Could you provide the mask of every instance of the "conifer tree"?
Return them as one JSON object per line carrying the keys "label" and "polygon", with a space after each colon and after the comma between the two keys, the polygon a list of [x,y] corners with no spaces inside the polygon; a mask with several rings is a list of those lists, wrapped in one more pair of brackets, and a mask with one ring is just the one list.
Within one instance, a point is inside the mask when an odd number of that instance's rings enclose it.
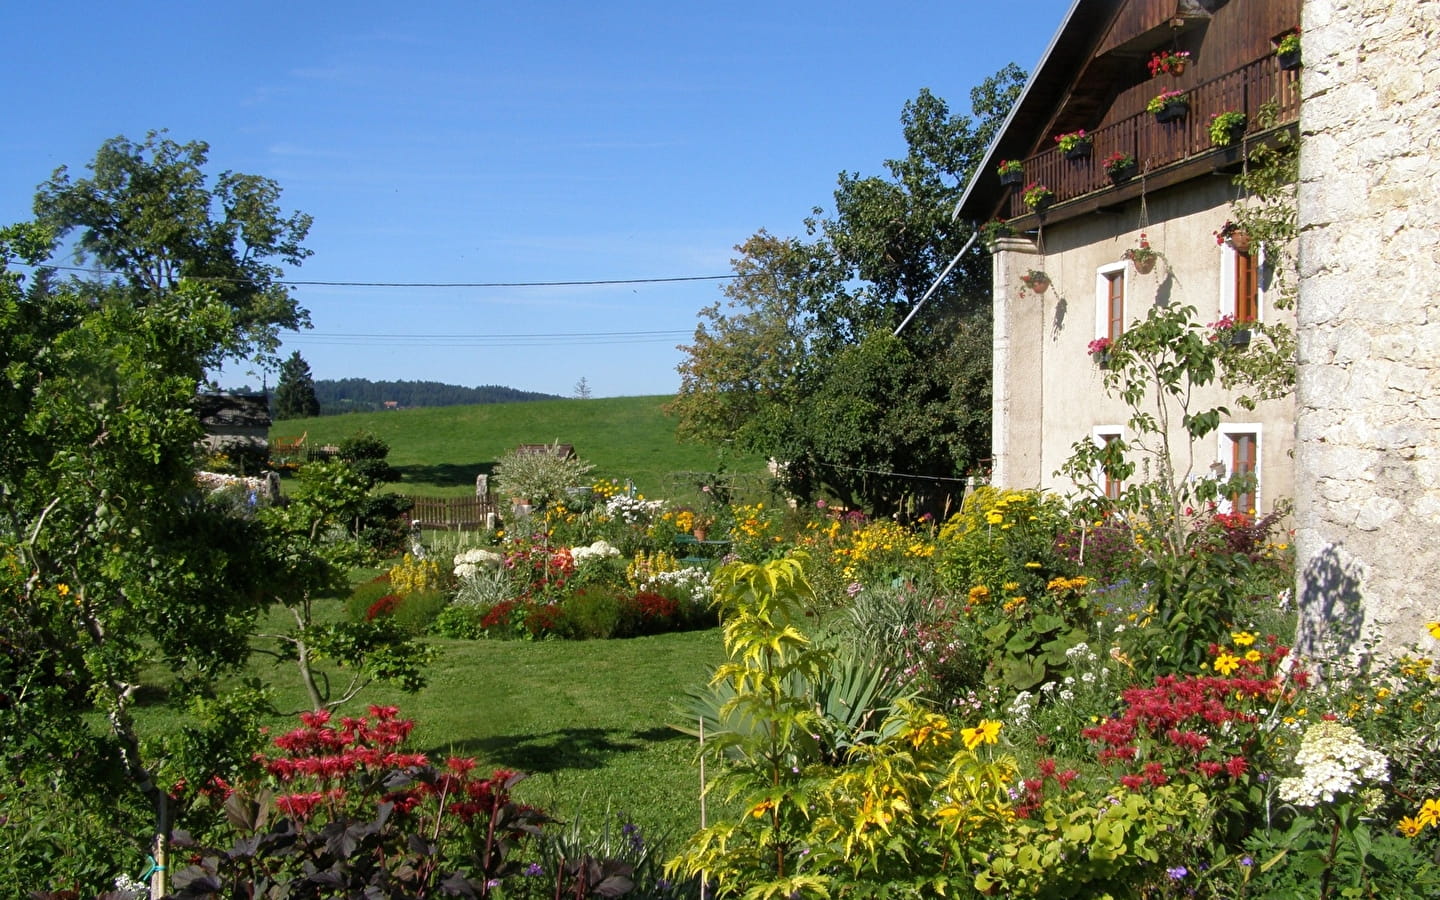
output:
{"label": "conifer tree", "polygon": [[294,351],[289,358],[281,363],[274,401],[275,419],[284,419],[319,416],[320,408],[310,367],[298,351]]}

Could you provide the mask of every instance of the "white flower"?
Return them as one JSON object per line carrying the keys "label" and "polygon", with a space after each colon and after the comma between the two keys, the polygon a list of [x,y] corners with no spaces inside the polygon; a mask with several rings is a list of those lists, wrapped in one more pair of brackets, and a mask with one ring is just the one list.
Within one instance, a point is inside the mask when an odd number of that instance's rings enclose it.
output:
{"label": "white flower", "polygon": [[588,561],[619,557],[619,550],[604,540],[598,540],[587,546],[579,546],[571,549],[571,555],[574,563],[578,566]]}
{"label": "white flower", "polygon": [[1333,721],[1321,721],[1309,727],[1302,737],[1294,762],[1301,767],[1301,775],[1282,779],[1278,788],[1281,799],[1299,806],[1315,806],[1323,802],[1333,802],[1337,795],[1351,793],[1364,782],[1388,782],[1388,763],[1382,754],[1367,747],[1354,729]]}
{"label": "white flower", "polygon": [[474,577],[481,566],[499,566],[503,559],[500,554],[480,548],[472,548],[456,555],[453,560],[454,566],[453,573],[457,578],[466,579]]}
{"label": "white flower", "polygon": [[647,501],[630,497],[625,494],[618,494],[606,501],[606,513],[612,518],[618,518],[629,524],[645,524],[657,513],[664,508],[665,504],[664,500]]}
{"label": "white flower", "polygon": [[712,590],[709,573],[705,569],[697,567],[687,567],[676,570],[654,573],[648,584],[641,585],[641,590],[648,590],[655,586],[673,586],[688,594],[693,603],[700,604],[708,603],[712,596]]}

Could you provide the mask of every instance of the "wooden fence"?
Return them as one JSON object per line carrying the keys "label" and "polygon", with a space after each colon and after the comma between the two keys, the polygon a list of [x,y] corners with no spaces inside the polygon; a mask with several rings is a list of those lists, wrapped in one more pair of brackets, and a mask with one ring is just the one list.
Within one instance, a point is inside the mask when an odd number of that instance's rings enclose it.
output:
{"label": "wooden fence", "polygon": [[408,515],[413,522],[418,522],[421,528],[452,530],[476,530],[493,525],[498,515],[498,511],[493,495],[485,497],[474,496],[462,497],[422,497],[405,495],[414,504]]}

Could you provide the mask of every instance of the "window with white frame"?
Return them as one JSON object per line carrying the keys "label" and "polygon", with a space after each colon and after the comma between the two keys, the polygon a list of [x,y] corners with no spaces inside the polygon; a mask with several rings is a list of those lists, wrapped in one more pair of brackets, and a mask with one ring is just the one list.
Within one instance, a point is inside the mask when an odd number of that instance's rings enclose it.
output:
{"label": "window with white frame", "polygon": [[1222,471],[1225,478],[1241,475],[1250,475],[1249,485],[1240,491],[1223,498],[1221,504],[1225,512],[1255,514],[1261,509],[1261,427],[1257,424],[1229,424],[1220,426],[1217,459],[1217,471]]}
{"label": "window with white frame", "polygon": [[1115,340],[1123,333],[1127,321],[1126,310],[1126,263],[1121,262],[1097,268],[1096,285],[1096,318],[1095,337]]}
{"label": "window with white frame", "polygon": [[[1096,470],[1094,477],[1096,485],[1102,488],[1104,496],[1108,499],[1114,500],[1119,498],[1123,489],[1123,480],[1114,478],[1101,467]],[[1092,432],[1092,439],[1096,446],[1102,449],[1112,443],[1123,439],[1123,430],[1122,426],[1104,425],[1093,427]]]}
{"label": "window with white frame", "polygon": [[1249,252],[1240,252],[1227,244],[1220,247],[1220,316],[1231,316],[1236,323],[1257,322],[1262,320],[1263,298],[1262,280],[1263,256],[1257,243]]}

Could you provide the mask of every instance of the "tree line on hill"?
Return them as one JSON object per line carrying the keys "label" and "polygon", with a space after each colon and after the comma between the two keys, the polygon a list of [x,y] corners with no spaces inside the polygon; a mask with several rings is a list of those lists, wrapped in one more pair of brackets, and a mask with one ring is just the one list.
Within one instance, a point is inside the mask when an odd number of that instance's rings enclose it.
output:
{"label": "tree line on hill", "polygon": [[278,383],[271,399],[271,412],[275,420],[399,408],[454,406],[559,399],[557,395],[530,392],[494,385],[466,387],[431,381],[372,381],[362,378],[314,380],[309,365],[296,350],[280,366]]}
{"label": "tree line on hill", "polygon": [[323,379],[315,382],[315,392],[320,404],[320,415],[358,411],[383,410],[387,402],[393,402],[402,407],[425,407],[520,402],[560,399],[558,395],[524,391],[508,387],[492,385],[466,387],[431,381],[372,381],[362,378],[348,378],[336,380]]}

